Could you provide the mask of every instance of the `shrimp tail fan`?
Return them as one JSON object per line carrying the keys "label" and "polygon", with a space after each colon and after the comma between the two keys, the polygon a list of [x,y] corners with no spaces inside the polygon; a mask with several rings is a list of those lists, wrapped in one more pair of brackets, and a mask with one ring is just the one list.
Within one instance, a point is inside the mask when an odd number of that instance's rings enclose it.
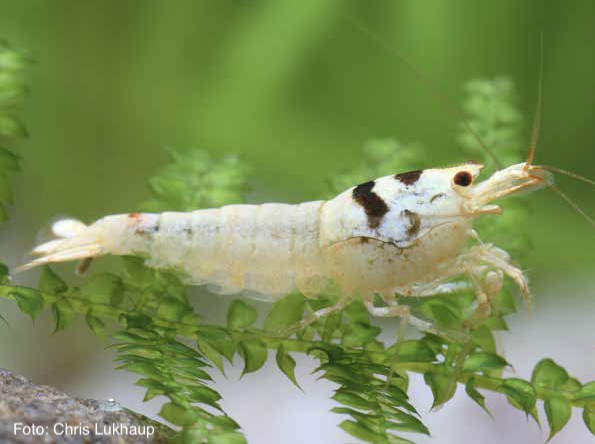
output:
{"label": "shrimp tail fan", "polygon": [[52,224],[51,231],[55,238],[39,245],[32,250],[31,254],[38,257],[29,262],[16,268],[14,271],[18,273],[41,265],[80,259],[82,261],[78,268],[79,272],[84,272],[90,261],[93,257],[106,254],[93,230],[82,222],[74,219],[63,219]]}

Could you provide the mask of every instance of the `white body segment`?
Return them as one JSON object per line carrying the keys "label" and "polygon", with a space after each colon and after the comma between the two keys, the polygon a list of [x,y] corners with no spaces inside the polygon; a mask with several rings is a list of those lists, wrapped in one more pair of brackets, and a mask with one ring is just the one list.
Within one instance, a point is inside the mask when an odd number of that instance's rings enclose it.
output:
{"label": "white body segment", "polygon": [[322,201],[296,205],[276,204],[250,205],[231,205],[216,209],[207,209],[184,213],[178,212],[167,212],[159,214],[136,213],[108,216],[99,220],[88,229],[93,230],[108,254],[124,255],[131,254],[147,257],[147,264],[155,268],[174,269],[182,273],[187,283],[196,285],[208,284],[210,290],[218,293],[229,294],[245,291],[249,295],[259,298],[272,299],[296,290],[308,294],[319,294],[326,284],[319,246],[319,220]]}
{"label": "white body segment", "polygon": [[[499,291],[503,273],[512,278],[528,299],[528,282],[521,270],[511,265],[509,256],[501,249],[481,242],[471,226],[476,217],[487,214],[500,214],[500,209],[489,202],[514,193],[538,189],[552,182],[551,174],[538,167],[522,163],[499,171],[483,182],[472,185],[483,166],[474,163],[451,168],[420,170],[380,178],[349,189],[328,201],[317,201],[298,204],[233,205],[184,213],[141,214],[137,213],[107,216],[87,227],[78,221],[66,220],[54,223],[54,234],[60,238],[40,245],[32,253],[42,256],[19,269],[25,269],[47,263],[90,258],[104,254],[145,256],[150,267],[179,270],[189,284],[205,284],[218,293],[245,293],[249,296],[273,300],[296,290],[307,296],[314,296],[324,291],[330,282],[336,284],[342,296],[336,309],[355,296],[361,296],[371,312],[379,316],[407,315],[405,308],[393,305],[395,294],[423,296],[456,288],[444,282],[463,273],[476,289],[479,315],[484,316],[491,297]],[[373,307],[372,300],[374,293],[382,296],[389,307]],[[475,239],[479,245],[467,247],[469,237]],[[319,315],[325,315],[330,309],[323,309]]]}

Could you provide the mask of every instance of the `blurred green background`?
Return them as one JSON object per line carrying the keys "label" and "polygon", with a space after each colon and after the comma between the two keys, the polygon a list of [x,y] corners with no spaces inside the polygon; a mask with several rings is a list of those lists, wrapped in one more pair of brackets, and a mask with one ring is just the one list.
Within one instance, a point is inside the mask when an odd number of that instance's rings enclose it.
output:
{"label": "blurred green background", "polygon": [[[260,200],[298,201],[318,198],[325,189],[325,179],[358,163],[364,141],[387,136],[422,143],[433,157],[428,162],[439,166],[465,160],[453,141],[457,116],[445,108],[434,92],[407,66],[353,26],[352,18],[364,22],[394,45],[456,101],[461,101],[461,85],[468,79],[503,74],[514,78],[529,128],[536,98],[539,69],[539,35],[544,34],[544,108],[537,160],[595,177],[593,146],[595,142],[592,111],[595,106],[594,2],[505,1],[493,3],[471,1],[390,1],[358,2],[313,0],[277,1],[113,1],[91,2],[65,1],[0,1],[0,37],[29,50],[37,62],[30,71],[31,96],[21,109],[33,138],[20,148],[26,166],[18,185],[21,210],[32,227],[40,227],[57,215],[67,214],[89,220],[111,213],[127,211],[148,195],[145,179],[165,161],[164,145],[199,146],[215,154],[239,151],[254,169],[253,186]],[[590,226],[551,193],[535,194],[536,208],[531,230],[536,232],[535,247],[541,257],[556,260],[536,260],[560,273],[592,264],[595,237]],[[593,215],[593,188],[563,179],[563,188]]]}
{"label": "blurred green background", "polygon": [[[458,117],[444,107],[432,89],[407,66],[353,26],[352,19],[364,22],[398,49],[458,103],[462,98],[462,84],[472,78],[505,75],[514,79],[527,120],[527,140],[535,106],[540,62],[540,32],[544,40],[543,120],[536,160],[595,178],[595,51],[595,1],[550,2],[512,0],[482,3],[475,0],[379,1],[304,0],[232,1],[11,1],[0,0],[0,38],[28,50],[36,61],[28,73],[31,94],[19,109],[32,138],[14,149],[24,157],[23,171],[16,180],[17,204],[10,210],[14,221],[1,227],[2,260],[13,266],[22,262],[22,254],[34,244],[37,231],[58,215],[69,215],[89,221],[108,214],[128,211],[149,196],[146,179],[166,161],[165,145],[202,147],[216,156],[238,151],[252,168],[250,200],[295,202],[319,198],[327,192],[326,178],[357,166],[366,140],[391,137],[407,142],[420,141],[431,157],[427,162],[439,166],[466,160],[454,141]],[[592,291],[575,291],[592,273],[595,256],[595,232],[589,224],[551,192],[535,193],[530,227],[517,228],[532,233],[533,251],[524,264],[538,290],[544,279],[573,283],[559,287],[566,303],[573,303],[572,294],[592,295]],[[595,216],[594,188],[562,177],[558,184],[591,215]]]}
{"label": "blurred green background", "polygon": [[[326,188],[325,179],[358,164],[363,143],[372,138],[395,137],[405,142],[420,141],[432,156],[429,163],[439,166],[465,160],[453,140],[458,117],[444,107],[434,92],[405,64],[353,26],[352,19],[362,21],[396,47],[457,102],[462,100],[461,86],[469,78],[508,75],[515,81],[529,128],[536,100],[540,32],[544,35],[544,99],[542,128],[537,160],[595,177],[593,110],[595,106],[595,2],[502,1],[493,3],[470,1],[388,1],[358,2],[318,0],[278,1],[88,1],[0,1],[0,37],[29,50],[37,63],[30,69],[31,96],[20,109],[32,138],[19,149],[25,159],[24,172],[18,180],[19,207],[34,232],[56,215],[69,214],[89,221],[106,214],[127,211],[149,194],[144,180],[166,160],[164,145],[198,146],[218,155],[238,151],[254,169],[253,186],[259,200],[299,201],[318,198]],[[536,212],[532,220],[538,264],[559,273],[592,265],[595,240],[592,229],[552,193],[535,194]],[[563,179],[562,187],[593,215],[593,188]]]}

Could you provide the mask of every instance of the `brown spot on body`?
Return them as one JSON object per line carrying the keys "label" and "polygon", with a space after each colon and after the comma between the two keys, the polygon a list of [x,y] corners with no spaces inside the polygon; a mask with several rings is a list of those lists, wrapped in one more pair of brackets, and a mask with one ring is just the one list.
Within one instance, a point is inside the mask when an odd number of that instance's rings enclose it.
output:
{"label": "brown spot on body", "polygon": [[419,231],[421,224],[421,217],[416,213],[406,209],[402,211],[404,215],[409,218],[410,225],[406,232],[409,237],[414,237]]}
{"label": "brown spot on body", "polygon": [[358,204],[362,206],[368,218],[368,226],[371,228],[376,228],[379,226],[383,216],[389,211],[387,204],[382,199],[382,198],[372,191],[375,185],[375,181],[371,181],[361,184],[354,188],[352,194],[353,198]]}
{"label": "brown spot on body", "polygon": [[156,233],[160,230],[160,226],[158,223],[154,225],[149,227],[141,227],[137,226],[135,230],[135,234],[146,237],[150,237]]}
{"label": "brown spot on body", "polygon": [[138,219],[140,218],[140,213],[132,212],[134,213],[129,213],[128,216],[129,218]]}
{"label": "brown spot on body", "polygon": [[394,176],[396,180],[398,180],[404,184],[407,185],[411,185],[418,181],[420,177],[423,172],[423,170],[417,170],[408,172],[404,173],[401,173]]}

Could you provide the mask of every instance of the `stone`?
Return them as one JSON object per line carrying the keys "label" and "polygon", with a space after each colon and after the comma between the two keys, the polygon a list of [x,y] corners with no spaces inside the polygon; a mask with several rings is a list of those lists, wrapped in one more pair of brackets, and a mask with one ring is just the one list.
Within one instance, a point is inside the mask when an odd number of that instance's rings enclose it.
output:
{"label": "stone", "polygon": [[175,431],[166,426],[123,407],[116,400],[103,401],[73,397],[53,387],[35,384],[27,378],[0,368],[0,444],[42,443],[47,444],[59,443],[78,444],[88,443],[105,444],[119,444],[166,443]]}

